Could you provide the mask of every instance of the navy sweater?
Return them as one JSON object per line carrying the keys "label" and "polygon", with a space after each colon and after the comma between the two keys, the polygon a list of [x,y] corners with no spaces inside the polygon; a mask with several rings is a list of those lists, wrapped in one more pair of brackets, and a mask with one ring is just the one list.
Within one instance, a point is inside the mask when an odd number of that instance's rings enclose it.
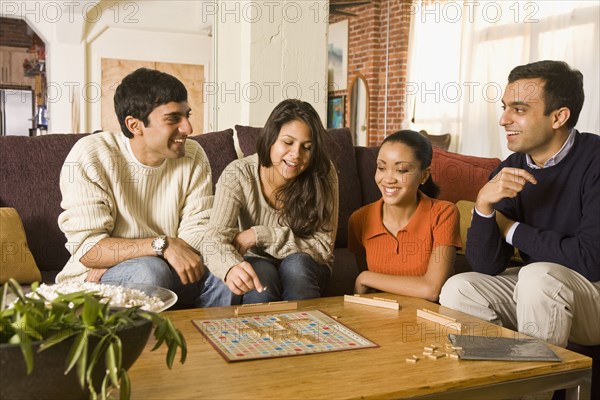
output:
{"label": "navy sweater", "polygon": [[[600,281],[600,136],[577,132],[574,145],[564,159],[554,166],[541,169],[532,169],[527,166],[525,154],[515,153],[511,155],[497,167],[490,177],[495,176],[503,167],[514,167],[527,170],[534,175],[538,183],[534,185],[529,183],[514,199],[503,199],[493,207],[512,220],[520,222],[513,236],[513,243],[519,250],[521,256],[527,264],[534,262],[551,262],[560,264],[576,271],[592,282]],[[495,275],[505,270],[514,250],[505,240],[496,223],[494,218],[486,218],[474,213],[471,227],[468,232],[466,250],[466,255],[474,271]]]}

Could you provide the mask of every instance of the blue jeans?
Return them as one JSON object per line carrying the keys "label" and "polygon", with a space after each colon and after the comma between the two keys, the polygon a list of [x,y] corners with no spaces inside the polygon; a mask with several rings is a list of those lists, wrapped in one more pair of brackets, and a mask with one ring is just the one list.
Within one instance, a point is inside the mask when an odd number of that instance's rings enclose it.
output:
{"label": "blue jeans", "polygon": [[268,289],[259,294],[255,289],[242,296],[242,303],[246,304],[288,300],[296,300],[316,298],[320,297],[330,278],[331,272],[328,266],[319,264],[308,255],[303,253],[294,253],[281,260],[269,259],[254,257],[248,257],[244,259],[250,263],[264,286]]}
{"label": "blue jeans", "polygon": [[203,277],[195,283],[183,285],[175,270],[169,266],[165,260],[157,257],[146,256],[125,261],[108,269],[101,278],[101,283],[117,283],[132,282],[162,287],[174,291],[178,297],[177,305],[184,307],[208,307],[227,306],[231,305],[233,293],[229,289],[221,280],[217,278],[207,269]]}

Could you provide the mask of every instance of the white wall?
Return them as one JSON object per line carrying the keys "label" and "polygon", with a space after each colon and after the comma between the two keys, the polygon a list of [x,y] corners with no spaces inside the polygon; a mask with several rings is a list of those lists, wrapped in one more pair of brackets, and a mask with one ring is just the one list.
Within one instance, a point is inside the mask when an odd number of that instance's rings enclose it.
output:
{"label": "white wall", "polygon": [[263,126],[273,108],[284,98],[299,98],[312,104],[326,125],[327,87],[327,31],[326,14],[317,15],[316,3],[307,1],[234,1],[217,1],[215,10],[215,27],[217,63],[214,91],[216,95],[217,121],[219,130],[239,124],[257,126]]}
{"label": "white wall", "polygon": [[[79,127],[81,132],[88,132],[100,126],[100,104],[98,90],[100,86],[100,58],[120,58],[132,60],[144,60],[205,65],[205,81],[209,79],[212,67],[212,38],[208,37],[208,29],[212,23],[210,15],[204,13],[207,1],[201,0],[169,1],[165,0],[147,1],[116,0],[66,1],[1,1],[0,6],[1,16],[25,19],[28,24],[46,42],[48,95],[49,133],[66,133],[74,131],[73,115],[80,109]],[[205,132],[211,129],[211,107],[207,104],[205,112]]]}
{"label": "white wall", "polygon": [[[101,0],[15,1],[3,0],[0,4],[1,16],[25,19],[46,43],[47,61],[49,128],[50,133],[72,133],[78,125],[81,132],[89,132],[100,127],[100,105],[98,89],[101,82],[100,61],[102,57],[205,65],[205,95],[207,102],[205,113],[205,131],[230,128],[237,124],[262,126],[273,108],[282,98],[295,97],[313,103],[325,124],[327,99],[327,67],[326,62],[327,16],[320,2],[303,1],[185,0]],[[208,34],[213,26],[217,44],[215,49]],[[77,107],[80,115],[77,123],[71,118],[77,114]]]}

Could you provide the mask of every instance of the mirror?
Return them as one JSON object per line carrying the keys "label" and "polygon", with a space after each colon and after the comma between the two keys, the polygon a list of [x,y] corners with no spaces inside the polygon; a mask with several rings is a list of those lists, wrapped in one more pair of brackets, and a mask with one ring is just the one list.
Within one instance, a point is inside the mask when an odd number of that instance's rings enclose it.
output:
{"label": "mirror", "polygon": [[352,83],[350,93],[350,113],[349,117],[350,121],[350,128],[354,144],[360,146],[367,146],[368,144],[369,101],[369,92],[367,82],[364,76],[360,74],[358,74]]}

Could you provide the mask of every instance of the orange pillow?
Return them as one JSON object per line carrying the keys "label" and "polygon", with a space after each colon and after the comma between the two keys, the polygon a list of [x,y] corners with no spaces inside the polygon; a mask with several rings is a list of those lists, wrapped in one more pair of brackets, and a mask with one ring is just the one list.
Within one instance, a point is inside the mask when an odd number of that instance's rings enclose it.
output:
{"label": "orange pillow", "polygon": [[13,278],[22,284],[28,284],[37,281],[41,281],[41,274],[36,264],[32,254],[28,247],[24,228],[20,216],[14,208],[4,207],[0,209],[0,282],[3,285],[9,278]]}

